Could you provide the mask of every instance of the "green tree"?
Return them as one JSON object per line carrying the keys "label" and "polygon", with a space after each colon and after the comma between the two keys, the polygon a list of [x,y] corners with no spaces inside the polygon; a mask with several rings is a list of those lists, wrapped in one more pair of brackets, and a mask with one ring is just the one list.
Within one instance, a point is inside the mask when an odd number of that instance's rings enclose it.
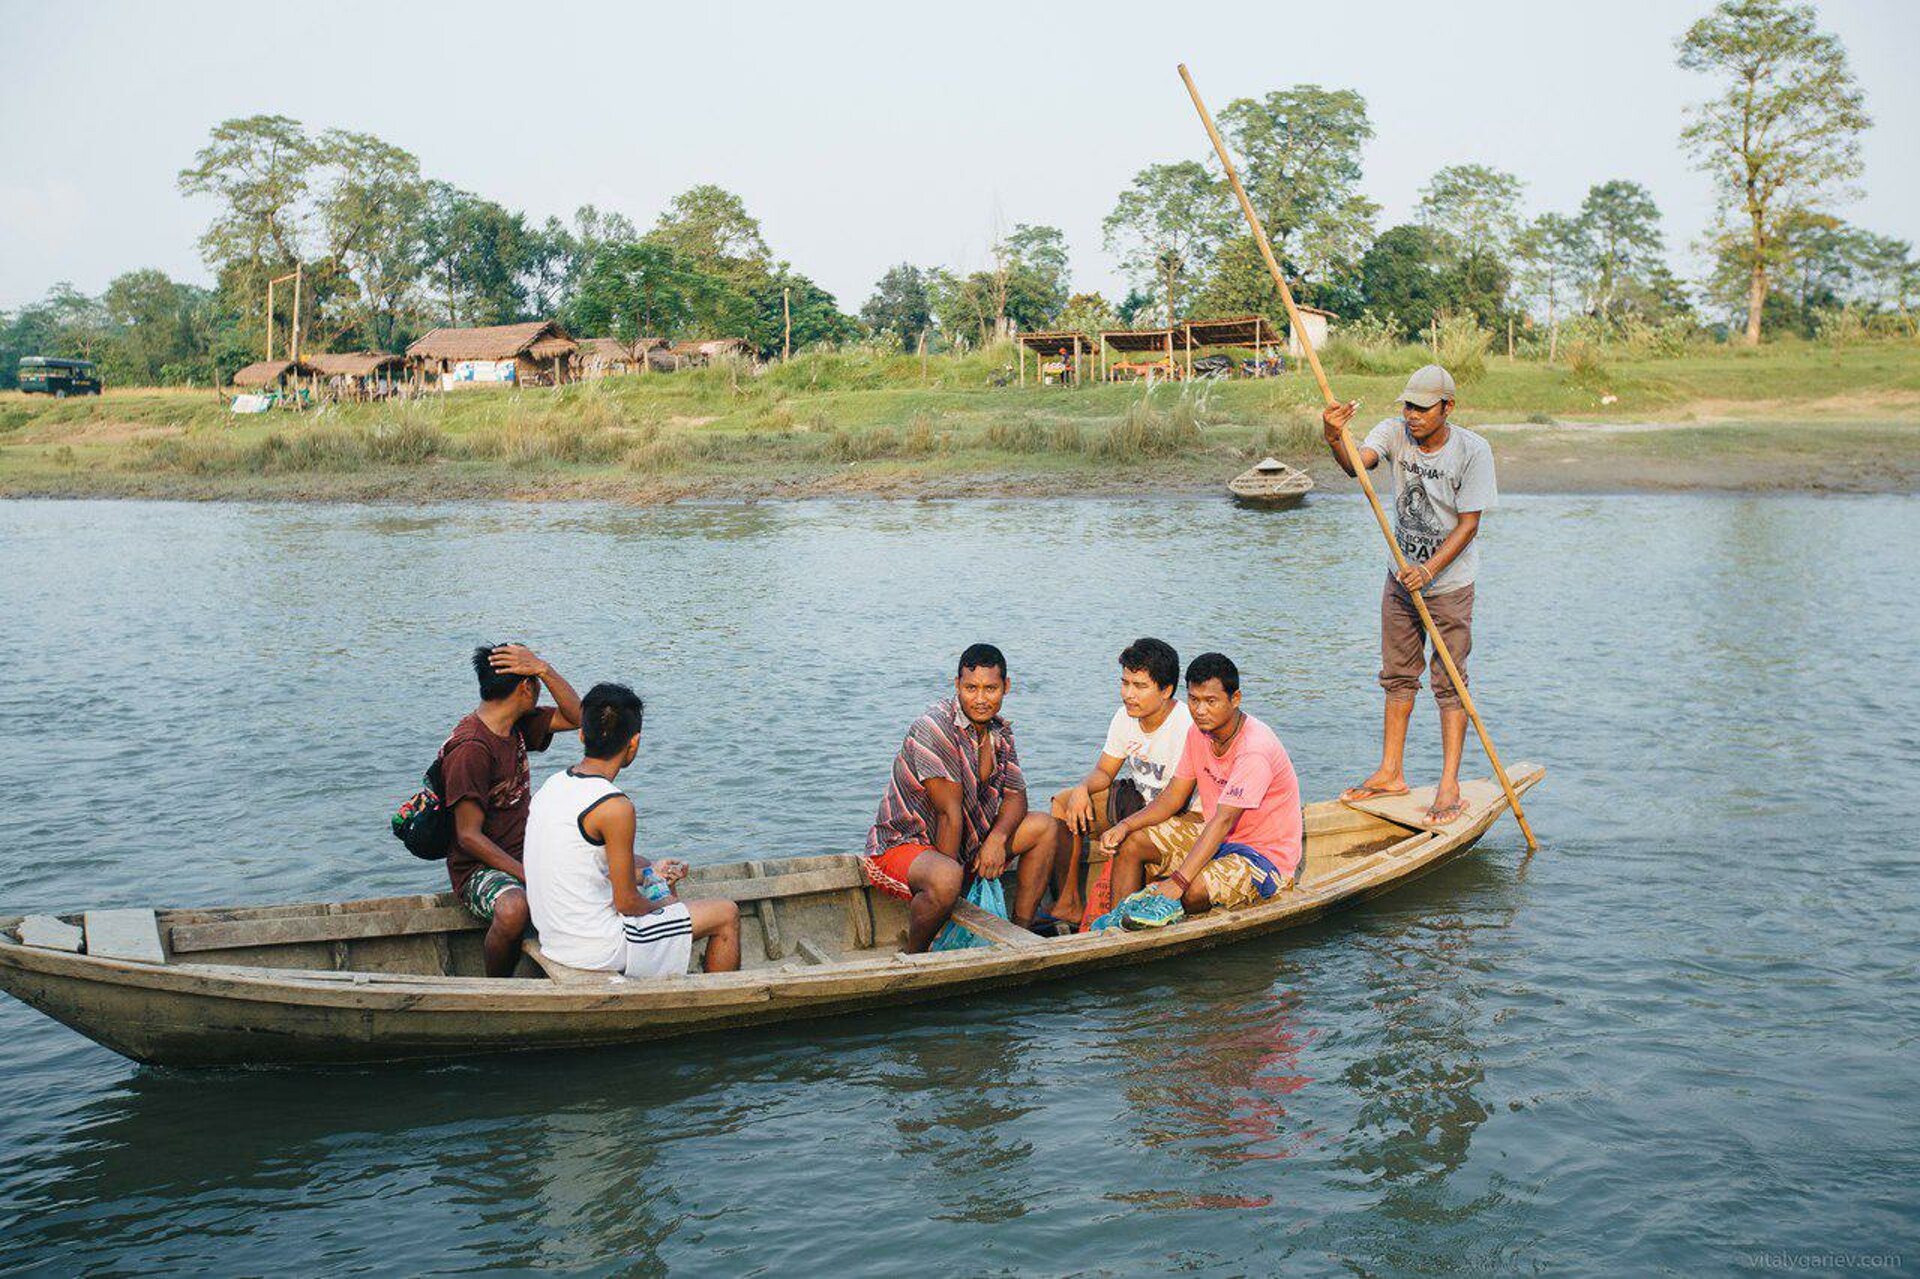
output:
{"label": "green tree", "polygon": [[1562,304],[1568,293],[1588,272],[1591,253],[1588,229],[1579,218],[1549,212],[1538,217],[1515,237],[1514,251],[1521,288],[1534,300],[1545,304],[1549,338],[1547,361],[1550,365],[1556,359],[1559,322]]}
{"label": "green tree", "polygon": [[740,197],[715,185],[702,183],[674,197],[648,237],[675,250],[701,270],[717,276],[739,275],[741,266],[765,268],[770,256],[758,221],[749,215]]}
{"label": "green tree", "polygon": [[1378,317],[1391,315],[1401,324],[1416,331],[1426,328],[1440,311],[1452,308],[1459,301],[1455,295],[1457,279],[1433,232],[1428,227],[1405,223],[1382,232],[1363,257],[1360,268],[1362,297],[1365,309]]}
{"label": "green tree", "polygon": [[905,262],[889,269],[876,284],[874,293],[861,309],[861,322],[876,336],[886,336],[898,342],[903,350],[910,351],[917,349],[921,336],[930,326],[932,319],[927,276],[918,268]]}
{"label": "green tree", "polygon": [[1484,324],[1495,325],[1505,309],[1513,238],[1519,233],[1522,182],[1514,176],[1478,163],[1445,167],[1437,172],[1422,192],[1420,207],[1423,221],[1433,235],[1435,246],[1448,255],[1454,279],[1446,289],[1454,304],[1469,310]]}
{"label": "green tree", "polygon": [[1046,329],[1056,321],[1068,298],[1069,259],[1064,232],[1051,226],[1019,224],[996,247],[996,288],[999,316],[1020,329],[1030,331]]}
{"label": "green tree", "polygon": [[571,309],[582,334],[610,334],[630,343],[642,337],[690,337],[694,319],[713,283],[683,255],[668,245],[651,240],[601,245],[582,277]]}
{"label": "green tree", "polygon": [[1646,187],[1627,180],[1614,180],[1592,186],[1581,207],[1578,225],[1587,242],[1593,304],[1603,324],[1611,320],[1615,303],[1638,282],[1647,279],[1661,264],[1663,241],[1659,226],[1660,212]]}
{"label": "green tree", "polygon": [[342,335],[357,331],[359,345],[388,350],[399,350],[403,318],[416,309],[416,291],[423,273],[428,191],[415,156],[370,134],[331,129],[320,136],[319,151],[325,156],[324,183],[315,205],[327,261],[344,277],[347,313],[335,326]]}
{"label": "green tree", "polygon": [[1783,219],[1845,193],[1847,183],[1860,172],[1859,138],[1871,122],[1839,38],[1818,29],[1813,7],[1772,0],[1726,0],[1693,24],[1678,42],[1678,65],[1713,76],[1720,85],[1714,97],[1692,108],[1682,138],[1699,168],[1710,174],[1721,195],[1723,220],[1717,255],[1744,265],[1747,283],[1745,341],[1759,344],[1772,269],[1781,262]]}
{"label": "green tree", "polygon": [[161,270],[147,269],[124,273],[111,281],[99,300],[105,324],[111,331],[111,355],[105,368],[111,381],[131,385],[152,385],[174,380],[203,363],[207,338],[202,328],[204,297],[199,290],[172,280]]}
{"label": "green tree", "polygon": [[1134,283],[1157,289],[1167,324],[1179,313],[1185,289],[1204,272],[1233,223],[1227,190],[1196,161],[1153,165],[1140,171],[1103,222],[1107,249],[1120,255],[1123,269]]}
{"label": "green tree", "polygon": [[[1362,147],[1374,134],[1362,94],[1307,84],[1267,94],[1263,99],[1235,99],[1221,112],[1220,123],[1241,159],[1242,179],[1277,256],[1290,275],[1298,275],[1302,300],[1315,301],[1314,283],[1354,272],[1369,242],[1379,207],[1360,193]],[[1223,294],[1245,289],[1249,297],[1274,291],[1262,260],[1249,236],[1244,247],[1222,255],[1215,272],[1248,276],[1245,284],[1220,284]]]}
{"label": "green tree", "polygon": [[430,182],[421,233],[435,323],[452,326],[510,323],[523,318],[528,307],[521,272],[527,256],[525,219],[497,204],[442,182]]}
{"label": "green tree", "polygon": [[1121,327],[1121,321],[1113,306],[1098,292],[1072,294],[1055,324],[1063,331],[1078,332],[1096,336],[1103,331]]}
{"label": "green tree", "polygon": [[790,313],[792,346],[796,351],[814,345],[835,344],[851,340],[859,334],[856,322],[839,311],[835,297],[810,279],[794,271],[785,263],[780,263],[750,290],[749,296],[753,310],[752,321],[745,335],[764,356],[770,357],[783,351],[786,319]]}
{"label": "green tree", "polygon": [[299,122],[276,114],[226,120],[213,128],[207,142],[177,177],[179,189],[186,195],[207,195],[219,202],[215,217],[200,238],[201,255],[219,279],[229,307],[254,324],[263,315],[267,280],[289,270],[307,255],[307,202],[320,153]]}

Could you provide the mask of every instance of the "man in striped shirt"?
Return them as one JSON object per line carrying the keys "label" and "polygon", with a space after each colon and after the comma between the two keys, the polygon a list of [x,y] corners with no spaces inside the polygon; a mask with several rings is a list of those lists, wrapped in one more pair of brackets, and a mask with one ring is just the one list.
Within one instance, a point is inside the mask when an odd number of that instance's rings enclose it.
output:
{"label": "man in striped shirt", "polygon": [[999,714],[1009,686],[1005,656],[991,644],[974,644],[961,655],[952,698],[935,703],[911,725],[892,767],[891,779],[868,838],[863,868],[872,885],[909,903],[908,952],[926,951],[961,895],[969,871],[978,878],[998,879],[1011,863],[1017,863],[1016,885],[1009,897],[1013,923],[1029,926],[1050,875],[1053,850],[1048,823],[1021,824],[1027,813],[1026,785],[1010,725]]}

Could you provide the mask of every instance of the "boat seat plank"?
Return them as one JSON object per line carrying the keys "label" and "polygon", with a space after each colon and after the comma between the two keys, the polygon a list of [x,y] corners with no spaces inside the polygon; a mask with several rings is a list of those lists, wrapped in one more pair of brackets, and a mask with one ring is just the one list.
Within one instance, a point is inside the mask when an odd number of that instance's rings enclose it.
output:
{"label": "boat seat plank", "polygon": [[1435,824],[1426,818],[1426,811],[1434,801],[1436,786],[1414,787],[1404,795],[1341,802],[1352,808],[1412,829],[1440,831],[1469,824],[1495,806],[1504,803],[1504,793],[1497,781],[1490,779],[1474,779],[1461,783],[1461,796],[1467,806],[1459,818],[1446,825]]}
{"label": "boat seat plank", "polygon": [[174,925],[171,930],[171,947],[176,954],[214,950],[478,930],[484,926],[461,906],[438,906],[408,910],[378,911],[235,920]]}
{"label": "boat seat plank", "polygon": [[824,965],[834,962],[831,956],[815,942],[807,938],[801,938],[794,944],[794,950],[810,965]]}
{"label": "boat seat plank", "polygon": [[84,935],[82,929],[66,923],[51,915],[33,915],[23,919],[18,926],[17,934],[21,944],[73,953],[81,952]]}
{"label": "boat seat plank", "polygon": [[703,881],[696,875],[689,877],[679,895],[690,897],[716,897],[744,902],[837,891],[865,886],[865,880],[856,863],[850,860],[845,865],[812,871],[727,880]]}
{"label": "boat seat plank", "polygon": [[953,921],[983,940],[998,945],[1020,948],[1045,945],[1044,940],[1033,933],[983,909],[971,902],[962,899],[956,903],[951,916]]}
{"label": "boat seat plank", "polygon": [[83,919],[87,953],[93,957],[129,960],[159,964],[167,961],[155,911],[151,909],[87,910]]}
{"label": "boat seat plank", "polygon": [[550,979],[557,983],[572,986],[605,986],[615,974],[598,971],[577,969],[557,962],[547,957],[541,948],[536,936],[530,934],[523,937],[522,952],[544,971]]}

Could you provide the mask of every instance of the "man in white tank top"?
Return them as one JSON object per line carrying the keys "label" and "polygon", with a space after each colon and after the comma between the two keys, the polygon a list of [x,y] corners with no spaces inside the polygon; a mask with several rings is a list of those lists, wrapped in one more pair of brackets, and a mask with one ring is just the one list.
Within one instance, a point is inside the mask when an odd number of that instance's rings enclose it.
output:
{"label": "man in white tank top", "polygon": [[597,684],[581,701],[583,761],[546,781],[532,799],[523,854],[529,908],[544,954],[554,962],[576,968],[623,973],[633,979],[678,976],[687,973],[694,940],[707,938],[704,972],[737,971],[740,961],[739,911],[735,903],[720,899],[681,901],[671,890],[688,872],[684,863],[670,860],[655,864],[634,852],[635,806],[613,780],[637,755],[644,709],[641,699],[625,685]]}

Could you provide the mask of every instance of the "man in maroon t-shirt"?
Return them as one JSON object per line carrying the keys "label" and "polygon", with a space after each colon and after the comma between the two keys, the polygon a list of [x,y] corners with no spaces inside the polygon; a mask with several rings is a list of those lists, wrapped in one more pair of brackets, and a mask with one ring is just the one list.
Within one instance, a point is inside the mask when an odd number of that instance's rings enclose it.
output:
{"label": "man in maroon t-shirt", "polygon": [[[521,856],[531,797],[528,751],[545,751],[556,733],[579,727],[581,701],[571,686],[546,662],[521,644],[477,647],[472,656],[482,699],[478,708],[460,721],[441,749],[443,800],[453,819],[454,833],[446,862],[454,893],[459,902],[489,926],[484,943],[487,975],[508,976],[516,968],[521,939],[529,920]],[[537,705],[543,682],[555,700],[552,708]]]}

